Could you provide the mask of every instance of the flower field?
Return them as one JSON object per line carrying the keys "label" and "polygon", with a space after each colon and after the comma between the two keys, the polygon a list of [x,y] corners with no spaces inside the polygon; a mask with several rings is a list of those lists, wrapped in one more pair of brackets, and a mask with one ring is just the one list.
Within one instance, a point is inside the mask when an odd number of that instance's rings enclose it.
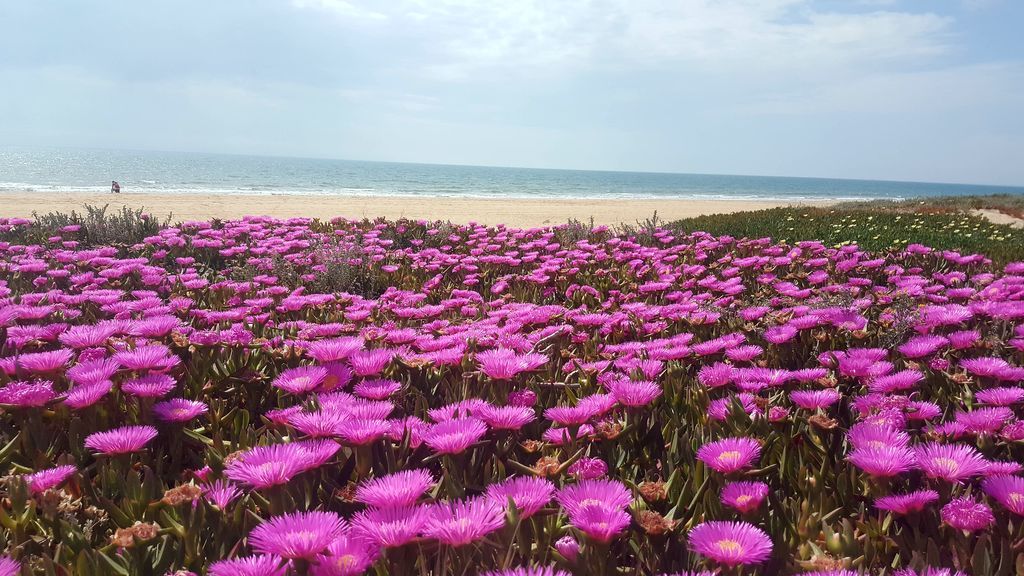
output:
{"label": "flower field", "polygon": [[113,231],[80,222],[52,227],[16,218],[0,222],[0,575],[440,575],[785,574],[1008,575],[1024,573],[1024,386],[1024,265],[897,240],[871,253],[849,242],[747,240],[657,227],[626,232],[570,225],[530,230],[420,222],[274,220],[265,218],[166,225],[127,218]]}

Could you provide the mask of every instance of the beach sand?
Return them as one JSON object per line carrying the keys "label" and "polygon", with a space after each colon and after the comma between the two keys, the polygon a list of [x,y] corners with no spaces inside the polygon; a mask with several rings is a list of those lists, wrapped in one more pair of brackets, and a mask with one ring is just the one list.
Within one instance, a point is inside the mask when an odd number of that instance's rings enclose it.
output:
{"label": "beach sand", "polygon": [[[657,211],[659,220],[666,221],[699,215],[763,209],[794,204],[783,202],[735,200],[691,200],[669,199],[658,200],[524,199],[470,199],[448,198],[306,196],[298,195],[213,195],[125,193],[119,194],[30,192],[0,192],[0,217],[31,217],[33,213],[82,211],[84,205],[109,206],[108,210],[120,210],[122,206],[140,208],[161,219],[170,214],[173,221],[220,219],[233,219],[248,215],[263,215],[283,218],[294,217],[316,217],[324,219],[340,216],[351,218],[404,217],[413,219],[448,220],[458,223],[474,222],[522,227],[563,224],[570,219],[586,221],[592,218],[596,224],[632,224],[650,217]],[[801,205],[828,205],[825,200]]]}

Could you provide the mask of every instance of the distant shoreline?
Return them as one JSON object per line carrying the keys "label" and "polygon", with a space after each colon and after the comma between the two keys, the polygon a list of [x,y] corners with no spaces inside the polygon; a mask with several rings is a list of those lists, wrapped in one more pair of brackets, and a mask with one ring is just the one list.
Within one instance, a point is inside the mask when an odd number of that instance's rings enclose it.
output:
{"label": "distant shoreline", "polygon": [[39,213],[81,211],[86,204],[101,206],[107,204],[115,211],[123,207],[144,208],[146,212],[161,218],[171,214],[174,220],[236,219],[244,216],[309,217],[327,219],[335,217],[446,220],[458,223],[474,222],[524,227],[562,224],[571,219],[587,221],[592,218],[597,225],[630,224],[652,217],[656,211],[660,220],[671,220],[709,214],[727,213],[794,205],[827,206],[838,202],[833,200],[794,201],[654,199],[496,199],[487,198],[355,196],[244,194],[184,194],[64,192],[0,192],[0,217],[31,217],[33,212]]}

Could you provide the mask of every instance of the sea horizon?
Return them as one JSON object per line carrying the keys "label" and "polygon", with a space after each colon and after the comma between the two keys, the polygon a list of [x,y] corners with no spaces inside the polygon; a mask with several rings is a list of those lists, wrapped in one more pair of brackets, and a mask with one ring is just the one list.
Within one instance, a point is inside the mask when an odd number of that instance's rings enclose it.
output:
{"label": "sea horizon", "polygon": [[468,165],[219,153],[38,146],[0,146],[0,192],[93,193],[109,191],[111,180],[117,180],[125,193],[233,195],[282,195],[325,196],[498,199],[676,199],[752,201],[855,200],[902,199],[983,194],[1024,194],[1024,186],[793,176],[778,176]]}

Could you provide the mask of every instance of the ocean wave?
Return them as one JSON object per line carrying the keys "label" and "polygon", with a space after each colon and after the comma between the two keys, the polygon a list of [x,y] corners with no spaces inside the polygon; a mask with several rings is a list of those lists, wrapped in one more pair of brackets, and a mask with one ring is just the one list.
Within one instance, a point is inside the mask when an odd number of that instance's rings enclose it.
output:
{"label": "ocean wave", "polygon": [[[230,188],[220,187],[168,186],[134,186],[122,184],[122,193],[144,193],[177,195],[236,196],[240,195],[275,196],[430,198],[496,200],[508,199],[517,200],[677,200],[712,201],[810,202],[823,200],[844,201],[858,201],[878,199],[874,196],[815,194],[775,194],[673,192],[570,192],[536,191],[480,192],[450,189],[446,190],[401,191],[358,187],[321,188],[311,189],[271,186],[259,187],[253,186]],[[14,182],[0,182],[0,193],[25,192],[80,194],[109,193],[109,186],[60,185]],[[890,199],[902,201],[902,197],[886,196]]]}

